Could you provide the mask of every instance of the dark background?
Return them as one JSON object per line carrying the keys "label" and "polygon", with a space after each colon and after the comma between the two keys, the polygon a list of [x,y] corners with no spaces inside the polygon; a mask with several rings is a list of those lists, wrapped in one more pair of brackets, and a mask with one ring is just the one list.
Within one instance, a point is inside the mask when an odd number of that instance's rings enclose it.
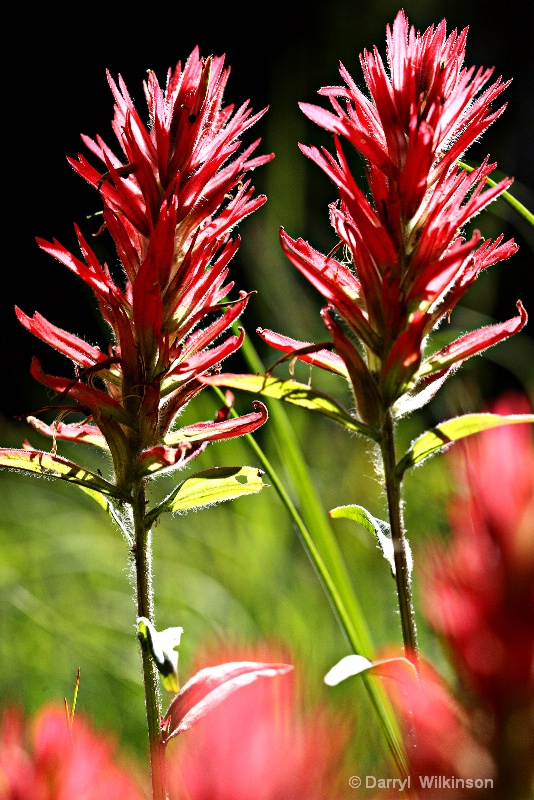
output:
{"label": "dark background", "polygon": [[[232,72],[224,99],[239,104],[249,98],[254,111],[269,105],[271,109],[245,140],[263,136],[262,151],[275,151],[278,157],[253,175],[258,190],[268,194],[269,203],[240,226],[244,242],[239,254],[237,288],[259,290],[243,321],[249,331],[262,324],[295,336],[325,338],[317,312],[321,302],[278,252],[277,229],[282,224],[292,236],[302,235],[324,252],[332,246],[326,206],[336,195],[325,177],[298,152],[297,143],[326,143],[323,133],[304,118],[297,106],[298,101],[314,102],[320,86],[339,82],[338,65],[342,60],[360,86],[364,85],[357,54],[376,44],[384,55],[386,27],[401,6],[394,2],[332,0],[320,3],[248,4],[222,3],[112,2],[104,3],[55,2],[12,5],[4,18],[4,95],[5,101],[2,291],[1,298],[2,384],[0,412],[9,417],[29,414],[48,402],[45,391],[27,373],[32,354],[38,355],[48,373],[69,375],[72,368],[65,359],[27,333],[13,316],[15,303],[30,315],[36,310],[56,324],[103,346],[105,337],[89,294],[67,270],[37,248],[35,236],[58,240],[74,248],[73,223],[78,222],[89,236],[99,223],[86,217],[99,210],[97,194],[69,167],[65,157],[84,150],[78,134],[99,135],[116,150],[111,128],[112,100],[104,70],[122,74],[143,116],[142,80],[150,67],[164,83],[167,67],[184,60],[197,44],[203,56],[225,54]],[[529,208],[534,210],[533,21],[515,1],[492,5],[483,0],[409,0],[403,5],[411,23],[422,30],[446,16],[449,30],[469,26],[467,63],[488,66],[514,83],[503,93],[509,109],[468,153],[474,162],[490,153],[503,173],[517,177],[513,191]],[[534,236],[526,224],[500,201],[477,221],[485,236],[514,236],[521,246],[520,252],[481,280],[481,287],[466,301],[468,320],[504,320],[514,315],[517,298],[534,314]],[[498,357],[480,368],[481,397],[491,397],[507,386],[532,387],[534,344],[530,333],[523,333],[511,359]]]}

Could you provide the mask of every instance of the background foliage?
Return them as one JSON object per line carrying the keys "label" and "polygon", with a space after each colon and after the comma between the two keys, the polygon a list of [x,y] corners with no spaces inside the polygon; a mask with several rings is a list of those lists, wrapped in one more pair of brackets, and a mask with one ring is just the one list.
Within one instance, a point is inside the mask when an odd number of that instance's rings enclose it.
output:
{"label": "background foliage", "polygon": [[[122,74],[134,98],[141,100],[141,83],[148,67],[160,76],[198,44],[203,55],[226,53],[232,72],[225,100],[238,104],[249,98],[255,111],[269,104],[271,109],[252,133],[263,137],[263,151],[276,151],[276,159],[254,175],[258,189],[268,195],[268,204],[240,226],[243,243],[236,263],[236,287],[256,291],[242,321],[268,366],[276,359],[253,334],[259,324],[299,338],[324,339],[319,298],[282,256],[278,243],[279,225],[326,252],[334,245],[326,208],[336,195],[325,177],[298,152],[297,142],[321,144],[326,134],[304,119],[297,101],[315,102],[318,87],[337,82],[340,59],[361,86],[358,52],[375,44],[384,52],[385,28],[400,7],[390,0],[381,3],[334,0],[328,4],[288,3],[261,8],[259,21],[224,3],[201,8],[173,3],[40,4],[31,14],[11,8],[10,29],[18,41],[14,62],[4,67],[8,95],[7,198],[1,315],[3,350],[0,429],[2,445],[18,446],[27,435],[35,446],[50,446],[14,416],[30,414],[50,401],[45,390],[29,378],[30,355],[36,354],[51,374],[63,374],[66,361],[22,330],[13,313],[15,303],[30,314],[37,310],[56,324],[95,343],[106,340],[80,283],[36,247],[33,236],[55,237],[71,248],[75,220],[89,236],[98,226],[96,195],[74,174],[64,158],[79,151],[79,132],[109,138],[112,101],[104,70]],[[113,727],[128,748],[144,748],[143,705],[126,545],[103,512],[73,487],[1,473],[0,482],[0,705],[16,698],[31,712],[51,698],[70,697],[77,667],[82,669],[79,703],[99,725]],[[181,672],[183,680],[198,651],[209,642],[244,644],[269,639],[289,648],[300,666],[306,703],[327,698],[335,704],[350,700],[355,722],[355,753],[371,761],[382,751],[363,689],[354,681],[326,692],[321,677],[348,650],[311,566],[273,488],[261,494],[184,517],[163,519],[155,535],[155,596],[158,626],[182,625]],[[489,66],[513,82],[504,95],[510,108],[468,155],[475,162],[490,152],[503,174],[517,176],[512,191],[530,209],[534,208],[532,130],[532,21],[514,13],[515,1],[497,9],[478,0],[409,0],[403,5],[411,23],[422,29],[446,16],[449,29],[469,26],[468,63]],[[288,413],[325,508],[358,502],[380,516],[385,512],[368,445],[325,420],[290,407]],[[430,406],[400,431],[406,443],[432,423],[458,412],[476,411],[507,387],[534,394],[534,343],[529,325],[523,333],[465,365]],[[532,231],[499,200],[477,222],[487,237],[514,236],[522,247],[517,255],[480,279],[449,324],[459,331],[512,317],[518,297],[533,314]],[[372,541],[347,521],[333,523],[376,645],[399,641],[394,584]],[[416,560],[428,537],[447,536],[445,501],[451,489],[445,458],[433,459],[405,479],[407,524]],[[245,440],[212,445],[195,464],[194,471],[216,464],[257,463]],[[438,644],[419,617],[422,650],[446,673],[447,665]],[[206,390],[183,422],[211,418],[220,401]],[[283,458],[267,424],[256,437],[283,476]],[[313,384],[347,400],[343,385],[315,371]],[[250,396],[236,397],[239,412],[250,411]],[[239,355],[227,367],[239,372],[244,365]],[[103,236],[97,246],[114,263]],[[63,446],[60,453],[76,458],[75,449]],[[300,365],[296,376],[306,381],[309,373]]]}

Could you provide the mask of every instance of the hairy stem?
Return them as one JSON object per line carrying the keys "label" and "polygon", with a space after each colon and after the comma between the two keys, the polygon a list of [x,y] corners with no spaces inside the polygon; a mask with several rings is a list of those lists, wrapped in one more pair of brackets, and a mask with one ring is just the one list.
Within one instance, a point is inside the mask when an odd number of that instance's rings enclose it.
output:
{"label": "hairy stem", "polygon": [[[145,700],[149,742],[152,785],[152,800],[166,800],[165,746],[162,741],[160,720],[161,712],[158,677],[157,671],[145,640],[140,637]],[[153,623],[154,617],[152,595],[151,532],[146,523],[146,500],[144,483],[140,481],[134,490],[132,507],[134,527],[134,541],[133,550],[136,580],[137,612],[138,617],[145,617]]]}
{"label": "hairy stem", "polygon": [[394,552],[395,575],[403,638],[406,657],[418,664],[418,648],[414,609],[412,599],[411,582],[406,555],[406,544],[401,497],[401,483],[395,472],[396,461],[393,417],[390,410],[387,410],[383,426],[381,446],[392,540]]}

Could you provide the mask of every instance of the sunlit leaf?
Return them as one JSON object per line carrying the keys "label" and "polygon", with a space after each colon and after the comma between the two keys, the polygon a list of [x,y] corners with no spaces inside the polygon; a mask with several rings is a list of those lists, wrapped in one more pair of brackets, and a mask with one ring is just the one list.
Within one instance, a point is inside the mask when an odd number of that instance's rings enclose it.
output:
{"label": "sunlit leaf", "polygon": [[[395,565],[393,541],[392,543],[390,526],[387,522],[378,519],[371,515],[369,511],[363,507],[358,505],[347,505],[334,508],[329,513],[332,518],[344,518],[352,520],[358,523],[374,536],[381,551],[384,557],[388,562],[391,568],[392,574],[395,575],[396,570]],[[411,574],[413,566],[413,560],[411,550],[408,541],[405,540],[406,561],[409,574]]]}
{"label": "sunlit leaf", "polygon": [[170,705],[168,713],[167,741],[193,726],[208,713],[219,705],[237,690],[261,678],[272,678],[287,673],[293,669],[292,665],[279,663],[247,662],[232,662],[205,668],[196,673],[182,688]]}
{"label": "sunlit leaf", "polygon": [[[84,489],[110,496],[122,500],[128,501],[129,495],[104,479],[100,476],[62,457],[41,451],[30,449],[22,449],[0,448],[0,467],[12,469],[41,477],[56,478],[77,484]],[[102,501],[97,500],[101,506]]]}
{"label": "sunlit leaf", "polygon": [[466,414],[449,420],[429,430],[413,442],[411,446],[397,465],[396,470],[400,479],[406,470],[454,442],[481,431],[504,425],[526,423],[534,423],[534,414],[529,414],[504,416],[490,413]]}
{"label": "sunlit leaf", "polygon": [[259,395],[276,399],[320,413],[332,419],[345,427],[363,434],[377,441],[380,433],[374,428],[356,419],[331,396],[315,390],[304,384],[291,380],[282,380],[272,376],[223,373],[205,378],[203,382],[218,386],[244,390]]}
{"label": "sunlit leaf", "polygon": [[196,473],[183,481],[154,509],[149,513],[148,517],[150,524],[161,514],[165,512],[181,512],[214,504],[234,499],[244,495],[256,494],[268,485],[262,481],[263,471],[255,467],[241,466],[234,467],[218,467]]}

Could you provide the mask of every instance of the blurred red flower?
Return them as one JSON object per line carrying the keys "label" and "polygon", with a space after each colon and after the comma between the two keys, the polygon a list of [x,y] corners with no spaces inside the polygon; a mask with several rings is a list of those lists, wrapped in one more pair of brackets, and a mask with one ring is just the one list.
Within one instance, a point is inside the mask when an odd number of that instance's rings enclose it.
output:
{"label": "blurred red flower", "polygon": [[132,777],[134,765],[116,762],[116,747],[111,737],[96,730],[77,713],[70,728],[66,715],[65,708],[50,705],[43,708],[30,723],[25,723],[21,711],[15,708],[7,708],[3,714],[0,732],[0,799],[5,800],[146,800],[146,796]]}
{"label": "blurred red flower", "polygon": [[[294,673],[290,672],[273,678],[259,679],[235,692],[197,724],[168,745],[168,765],[170,800],[299,800],[320,800],[342,796],[342,765],[349,737],[347,720],[322,707],[303,712],[298,699],[300,694]],[[208,661],[242,660],[243,653],[219,653]],[[292,660],[269,651],[259,653],[259,661]]]}
{"label": "blurred red flower", "polygon": [[[497,708],[504,704],[504,710],[515,694],[527,698],[534,690],[534,521],[534,438],[529,425],[501,426],[481,433],[449,454],[459,486],[449,507],[452,541],[448,547],[432,548],[423,597],[427,617],[446,642],[465,683],[478,695]],[[490,408],[500,414],[531,413],[530,404],[524,396],[505,395]]]}
{"label": "blurred red flower", "polygon": [[[447,546],[434,546],[429,551],[422,595],[426,616],[443,641],[454,663],[466,707],[475,715],[478,733],[492,753],[498,768],[499,781],[507,798],[521,797],[530,791],[534,777],[532,754],[534,742],[534,438],[529,425],[515,425],[482,432],[451,452],[450,458],[457,480],[457,489],[450,503],[451,543]],[[498,414],[531,413],[530,402],[522,395],[511,393],[500,397],[489,409]]]}
{"label": "blurred red flower", "polygon": [[[397,658],[388,665],[386,687],[400,718],[403,729],[405,745],[410,768],[410,788],[419,796],[434,800],[438,797],[444,800],[463,800],[472,796],[492,798],[495,775],[495,766],[490,754],[473,732],[470,719],[458,701],[454,699],[448,685],[427,662],[421,661],[419,675],[409,662]],[[479,789],[485,787],[489,790],[486,794]]]}

